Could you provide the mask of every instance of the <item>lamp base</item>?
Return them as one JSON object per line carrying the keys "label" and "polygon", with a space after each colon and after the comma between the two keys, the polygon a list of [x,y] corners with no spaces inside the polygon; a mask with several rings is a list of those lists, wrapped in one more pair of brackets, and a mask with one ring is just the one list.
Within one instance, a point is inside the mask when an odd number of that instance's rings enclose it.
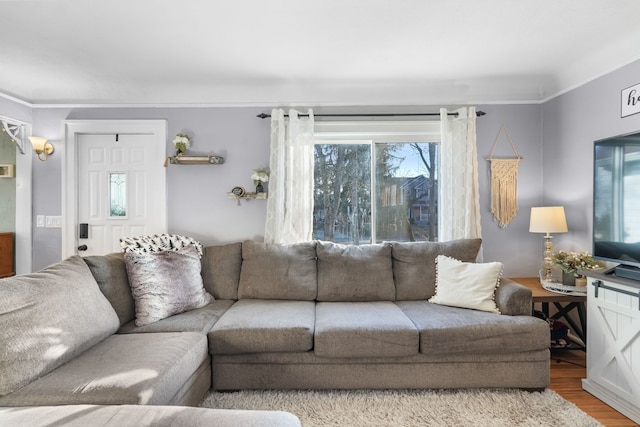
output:
{"label": "lamp base", "polygon": [[54,151],[54,147],[51,143],[47,142],[43,145],[42,149],[35,149],[38,158],[42,161],[46,161],[49,155],[53,153]]}
{"label": "lamp base", "polygon": [[552,262],[553,252],[553,248],[552,237],[548,232],[545,237],[544,250],[544,279],[548,281],[552,281],[553,277],[551,272],[553,264]]}

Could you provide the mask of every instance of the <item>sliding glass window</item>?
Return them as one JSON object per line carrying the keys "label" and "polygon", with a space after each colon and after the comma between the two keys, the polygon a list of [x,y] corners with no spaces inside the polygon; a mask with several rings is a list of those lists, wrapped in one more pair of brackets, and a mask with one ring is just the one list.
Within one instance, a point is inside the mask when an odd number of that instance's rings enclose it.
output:
{"label": "sliding glass window", "polygon": [[316,122],[315,166],[314,171],[314,238],[349,244],[362,244],[387,240],[404,241],[438,241],[438,163],[440,135],[439,122],[386,122]]}

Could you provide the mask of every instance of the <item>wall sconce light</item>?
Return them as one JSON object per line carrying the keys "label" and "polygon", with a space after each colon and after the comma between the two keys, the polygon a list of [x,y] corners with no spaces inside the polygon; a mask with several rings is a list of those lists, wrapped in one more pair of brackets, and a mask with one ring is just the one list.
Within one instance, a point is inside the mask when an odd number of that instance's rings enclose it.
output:
{"label": "wall sconce light", "polygon": [[546,233],[545,239],[544,262],[544,280],[549,281],[553,280],[551,272],[552,264],[553,248],[552,237],[549,233],[560,233],[567,232],[568,230],[564,208],[563,206],[553,206],[549,207],[532,207],[531,211],[529,231],[533,233]]}
{"label": "wall sconce light", "polygon": [[54,147],[46,138],[34,136],[27,137],[31,142],[34,150],[38,157],[42,161],[46,161],[49,155],[54,152]]}

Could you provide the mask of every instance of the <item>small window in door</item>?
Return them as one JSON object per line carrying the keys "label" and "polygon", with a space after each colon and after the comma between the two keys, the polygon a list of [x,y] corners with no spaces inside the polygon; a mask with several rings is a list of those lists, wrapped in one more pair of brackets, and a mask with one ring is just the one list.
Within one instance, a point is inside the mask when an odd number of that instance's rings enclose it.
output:
{"label": "small window in door", "polygon": [[127,199],[127,177],[126,173],[109,173],[109,216],[121,218],[127,216],[127,207],[126,203]]}

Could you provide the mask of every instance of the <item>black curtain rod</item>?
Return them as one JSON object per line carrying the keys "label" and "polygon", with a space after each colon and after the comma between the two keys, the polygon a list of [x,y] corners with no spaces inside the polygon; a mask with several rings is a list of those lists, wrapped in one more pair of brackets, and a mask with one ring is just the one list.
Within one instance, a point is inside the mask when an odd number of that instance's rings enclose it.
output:
{"label": "black curtain rod", "polygon": [[[314,114],[314,117],[400,117],[423,116],[440,116],[440,113],[370,113],[366,114],[364,113],[360,114],[356,113],[354,114]],[[270,116],[272,115],[264,113],[260,113],[256,117],[263,119],[272,117]],[[487,114],[482,111],[477,111],[475,116],[481,117]],[[448,113],[449,116],[458,116],[458,113]],[[308,117],[308,114],[299,114],[299,117]],[[288,117],[288,115],[286,114],[283,116]]]}

